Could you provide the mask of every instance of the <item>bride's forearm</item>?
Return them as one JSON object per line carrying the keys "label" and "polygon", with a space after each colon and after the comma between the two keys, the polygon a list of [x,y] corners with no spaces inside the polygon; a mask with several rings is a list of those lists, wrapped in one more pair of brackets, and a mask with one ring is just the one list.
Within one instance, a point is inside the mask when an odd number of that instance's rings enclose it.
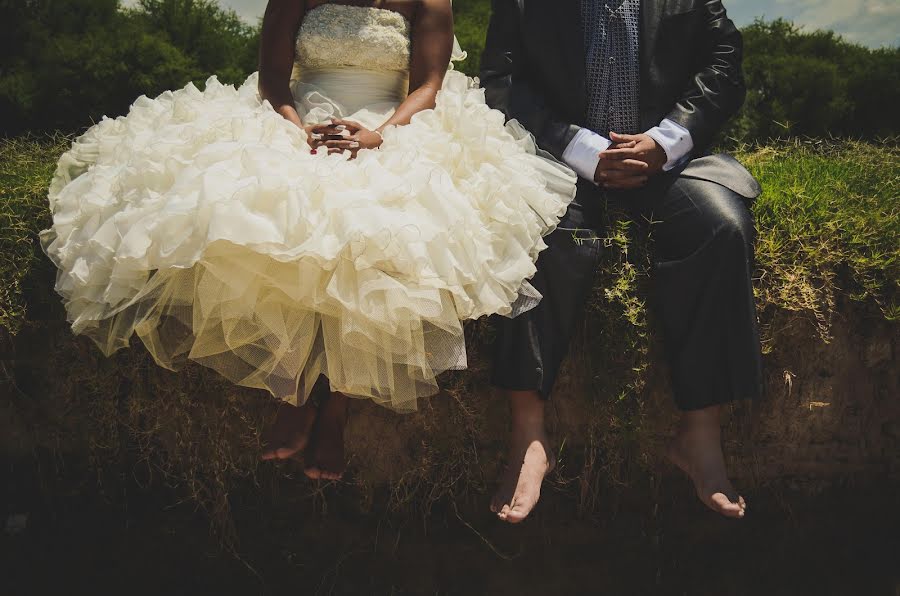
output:
{"label": "bride's forearm", "polygon": [[415,114],[424,110],[431,109],[435,107],[436,98],[439,88],[429,85],[421,87],[410,93],[407,97],[396,109],[393,115],[386,122],[376,129],[378,132],[382,132],[386,127],[394,125],[397,126],[409,124],[412,118]]}
{"label": "bride's forearm", "polygon": [[259,92],[262,99],[269,101],[275,111],[287,120],[302,128],[304,125],[294,105],[293,97],[289,88],[285,86],[276,84],[270,80],[275,77],[273,77],[261,72],[260,77]]}
{"label": "bride's forearm", "polygon": [[295,107],[291,104],[285,104],[275,109],[281,116],[290,122],[301,128],[305,126]]}
{"label": "bride's forearm", "polygon": [[295,108],[289,82],[295,59],[295,41],[298,28],[305,13],[305,3],[294,0],[270,0],[267,4],[262,24],[258,74],[258,91],[262,99],[267,100],[282,117],[298,126],[304,126]]}

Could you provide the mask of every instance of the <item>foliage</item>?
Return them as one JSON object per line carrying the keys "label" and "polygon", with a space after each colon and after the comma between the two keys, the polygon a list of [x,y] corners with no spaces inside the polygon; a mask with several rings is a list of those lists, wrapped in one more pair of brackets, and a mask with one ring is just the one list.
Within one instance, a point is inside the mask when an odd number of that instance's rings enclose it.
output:
{"label": "foliage", "polygon": [[483,50],[487,26],[490,16],[491,8],[489,0],[455,0],[453,4],[454,12],[454,29],[461,46],[467,53],[467,59],[455,67],[471,76],[478,76],[480,64],[480,57]]}
{"label": "foliage", "polygon": [[142,94],[154,96],[168,89],[180,88],[190,81],[199,83],[216,73],[223,82],[239,82],[255,68],[258,31],[242,22],[234,12],[222,9],[212,0],[143,0],[135,10],[121,10],[118,0],[0,0],[0,19],[15,24],[9,36],[0,41],[0,132],[7,135],[60,130],[71,131],[84,127],[106,115],[113,117],[123,114],[134,100]]}
{"label": "foliage", "polygon": [[743,30],[745,49],[744,69],[748,87],[747,103],[729,134],[742,141],[761,141],[792,136],[842,136],[854,138],[875,138],[895,135],[900,128],[900,116],[894,106],[900,105],[900,48],[871,49],[847,42],[831,31],[805,32],[789,22],[780,19],[771,22],[757,21]]}
{"label": "foliage", "polygon": [[[16,24],[0,42],[0,134],[13,135],[29,131],[76,131],[105,115],[113,117],[123,114],[139,95],[154,96],[165,90],[179,88],[191,81],[200,84],[213,73],[226,83],[239,83],[255,69],[260,28],[247,25],[232,11],[220,8],[215,0],[140,0],[136,9],[121,9],[118,0],[0,0],[0,18]],[[900,131],[900,115],[894,107],[900,103],[900,48],[870,49],[847,42],[830,31],[805,32],[785,20],[759,21],[744,29],[748,102],[726,134],[734,142],[763,142],[768,139],[807,135],[878,139]],[[457,0],[454,4],[456,34],[469,57],[455,67],[477,77],[490,10],[490,0]]]}

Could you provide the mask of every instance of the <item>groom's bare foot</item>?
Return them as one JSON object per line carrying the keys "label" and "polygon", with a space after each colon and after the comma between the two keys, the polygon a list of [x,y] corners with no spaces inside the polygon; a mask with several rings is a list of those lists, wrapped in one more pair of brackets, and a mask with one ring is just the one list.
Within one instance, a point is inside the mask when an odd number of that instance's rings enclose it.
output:
{"label": "groom's bare foot", "polygon": [[507,468],[502,477],[498,488],[491,502],[491,510],[502,520],[515,524],[525,520],[539,500],[542,484],[546,475],[551,472],[555,464],[555,459],[550,448],[544,424],[544,404],[536,392],[513,392],[510,397],[513,423],[510,453]]}
{"label": "groom's bare foot", "polygon": [[731,518],[744,518],[746,511],[746,502],[736,491],[729,480],[721,447],[721,434],[718,405],[707,409],[685,413],[676,436],[670,444],[667,454],[670,460],[690,477],[694,484],[697,494],[701,501],[714,511]]}
{"label": "groom's bare foot", "polygon": [[491,509],[500,519],[514,524],[523,521],[531,512],[539,500],[542,484],[546,475],[551,472],[555,464],[553,456],[549,449],[545,439],[526,442],[525,447],[516,447],[511,450],[508,466],[503,476],[499,487],[492,500]]}
{"label": "groom's bare foot", "polygon": [[344,442],[344,429],[346,425],[348,404],[349,398],[343,394],[335,392],[330,394],[321,406],[319,414],[313,433],[313,438],[306,453],[306,467],[304,472],[311,479],[339,480],[345,471]]}
{"label": "groom's bare foot", "polygon": [[300,408],[287,403],[279,403],[275,421],[262,435],[263,447],[261,459],[266,460],[287,459],[302,451],[308,444],[317,415],[317,409],[308,401]]}

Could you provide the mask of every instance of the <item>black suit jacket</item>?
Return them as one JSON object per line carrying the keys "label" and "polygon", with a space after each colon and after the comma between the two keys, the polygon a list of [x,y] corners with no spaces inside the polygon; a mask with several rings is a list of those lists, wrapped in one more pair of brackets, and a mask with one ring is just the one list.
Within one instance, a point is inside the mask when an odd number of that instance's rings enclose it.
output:
{"label": "black suit jacket", "polygon": [[[485,88],[488,104],[522,123],[535,136],[539,145],[559,159],[586,119],[585,54],[581,23],[581,0],[492,0],[493,10],[482,60],[481,81]],[[640,117],[642,130],[648,130],[667,118],[687,128],[694,142],[693,156],[702,156],[723,126],[742,106],[746,93],[742,70],[742,37],[719,0],[642,0]],[[693,160],[681,175],[711,180],[751,198],[759,195],[759,186],[740,164],[730,156],[718,155]]]}

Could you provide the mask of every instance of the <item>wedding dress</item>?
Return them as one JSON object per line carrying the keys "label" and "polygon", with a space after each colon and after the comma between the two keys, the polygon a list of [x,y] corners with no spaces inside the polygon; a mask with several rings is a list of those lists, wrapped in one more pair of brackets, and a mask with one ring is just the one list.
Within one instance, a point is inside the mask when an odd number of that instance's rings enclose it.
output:
{"label": "wedding dress", "polygon": [[[433,108],[416,114],[408,125],[386,128],[381,149],[360,151],[357,159],[309,151],[304,131],[280,116],[258,95],[256,73],[237,89],[209,78],[203,92],[193,85],[152,98],[139,97],[126,116],[101,121],[86,132],[60,160],[48,194],[54,225],[40,235],[43,248],[59,269],[56,285],[75,333],[90,336],[107,355],[127,345],[137,334],[158,364],[176,370],[189,359],[212,368],[236,384],[263,389],[298,404],[305,401],[318,375],[326,374],[333,390],[371,399],[396,410],[415,410],[417,398],[437,393],[436,374],[467,366],[462,321],[496,313],[511,316],[535,305],[540,297],[528,283],[539,252],[575,193],[575,175],[566,167],[539,153],[528,133],[487,106],[477,82],[450,68]],[[305,124],[342,117],[376,129],[406,96],[410,57],[410,23],[399,13],[381,8],[326,4],[308,12],[298,32],[292,96]]]}

